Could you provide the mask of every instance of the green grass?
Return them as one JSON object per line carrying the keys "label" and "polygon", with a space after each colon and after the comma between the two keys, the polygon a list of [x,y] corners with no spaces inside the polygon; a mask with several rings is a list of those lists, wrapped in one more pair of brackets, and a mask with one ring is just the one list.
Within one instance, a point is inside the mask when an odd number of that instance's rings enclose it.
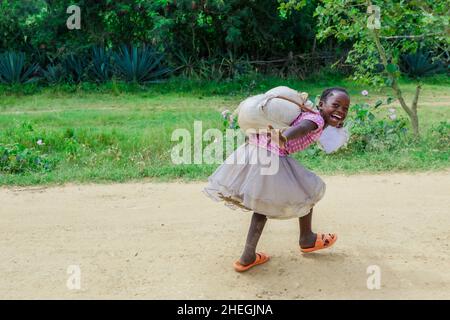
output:
{"label": "green grass", "polygon": [[[378,91],[341,79],[330,81],[305,82],[272,78],[244,79],[220,83],[188,81],[177,79],[147,88],[117,83],[111,83],[100,86],[89,84],[44,88],[33,86],[13,88],[0,86],[0,145],[19,143],[44,153],[54,164],[53,170],[46,172],[27,172],[19,174],[0,173],[0,185],[27,185],[72,182],[99,182],[114,181],[119,182],[147,178],[162,180],[178,179],[189,180],[205,179],[218,165],[175,165],[171,163],[170,151],[175,142],[170,142],[173,129],[186,128],[192,132],[194,120],[203,121],[203,131],[209,128],[222,128],[221,110],[234,109],[241,100],[250,94],[261,93],[274,86],[285,85],[316,95],[328,86],[343,86],[349,89],[353,103],[366,101],[373,102],[380,98],[385,98],[389,91]],[[432,170],[449,168],[448,146],[436,147],[433,138],[431,128],[450,117],[450,93],[448,89],[448,78],[424,84],[420,104],[420,118],[423,137],[421,141],[398,146],[395,150],[379,152],[355,152],[344,150],[334,155],[314,154],[304,152],[296,155],[300,162],[317,173],[336,174],[351,174],[365,172]],[[407,101],[412,98],[414,87],[413,83],[402,82]],[[360,93],[364,88],[370,91],[369,97],[363,97]],[[39,146],[35,143],[41,138],[46,145]],[[383,109],[388,108],[384,105],[380,110],[380,117],[384,116]],[[394,106],[402,114],[400,107],[394,103],[390,107]]]}

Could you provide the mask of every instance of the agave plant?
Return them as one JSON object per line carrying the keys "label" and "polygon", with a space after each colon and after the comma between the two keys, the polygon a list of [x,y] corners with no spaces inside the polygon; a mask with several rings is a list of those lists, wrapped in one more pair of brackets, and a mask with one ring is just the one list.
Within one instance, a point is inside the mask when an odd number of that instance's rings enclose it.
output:
{"label": "agave plant", "polygon": [[143,47],[131,46],[130,48],[122,45],[118,52],[113,52],[113,57],[115,65],[115,71],[119,77],[128,82],[143,83],[160,82],[163,76],[172,71],[168,68],[163,66],[161,62],[165,56],[144,45]]}
{"label": "agave plant", "polygon": [[92,80],[100,82],[105,82],[111,79],[112,75],[112,71],[111,56],[109,51],[102,47],[93,47],[92,50],[92,61],[91,65],[89,69],[89,75]]}
{"label": "agave plant", "polygon": [[82,58],[73,54],[69,54],[63,61],[62,64],[64,71],[72,82],[78,83],[82,81],[84,77],[87,64],[85,59]]}
{"label": "agave plant", "polygon": [[35,81],[39,79],[36,75],[39,68],[37,64],[26,65],[25,60],[25,54],[21,52],[17,53],[11,51],[0,54],[0,83],[14,84],[23,83],[27,83]]}
{"label": "agave plant", "polygon": [[56,64],[58,65],[48,65],[47,68],[42,70],[42,73],[47,83],[51,84],[55,84],[61,82],[64,78],[65,77],[64,70],[61,66],[62,65]]}
{"label": "agave plant", "polygon": [[403,72],[407,75],[412,78],[417,78],[434,75],[435,74],[443,71],[444,69],[443,63],[440,61],[436,62],[432,62],[430,58],[430,53],[424,53],[420,51],[416,51],[415,53],[411,54],[406,54],[401,56],[401,62],[400,66]]}
{"label": "agave plant", "polygon": [[222,58],[222,60],[220,64],[220,68],[226,77],[230,79],[235,78],[235,77],[246,73],[251,67],[249,59],[243,56],[242,57],[238,57],[230,51],[228,51],[226,56]]}
{"label": "agave plant", "polygon": [[226,77],[219,58],[209,57],[211,58],[205,59],[203,58],[199,61],[198,66],[198,74],[201,79],[205,79],[217,81],[221,80]]}
{"label": "agave plant", "polygon": [[197,70],[198,64],[196,60],[193,55],[188,55],[184,54],[182,50],[179,50],[174,53],[175,58],[177,59],[177,63],[178,67],[174,70],[173,71],[181,70],[180,73],[187,78],[197,78],[198,76]]}

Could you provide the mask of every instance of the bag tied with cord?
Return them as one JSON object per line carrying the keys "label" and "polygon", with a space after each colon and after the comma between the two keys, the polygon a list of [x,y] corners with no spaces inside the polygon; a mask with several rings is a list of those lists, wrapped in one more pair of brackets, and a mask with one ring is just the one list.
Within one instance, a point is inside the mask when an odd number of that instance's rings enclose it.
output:
{"label": "bag tied with cord", "polygon": [[236,111],[239,127],[247,134],[249,134],[266,130],[268,125],[271,125],[273,128],[278,129],[289,127],[292,122],[301,114],[302,110],[318,113],[312,109],[313,105],[308,99],[308,93],[300,93],[295,90],[284,86],[280,86],[272,89],[263,94],[249,97],[240,103]]}

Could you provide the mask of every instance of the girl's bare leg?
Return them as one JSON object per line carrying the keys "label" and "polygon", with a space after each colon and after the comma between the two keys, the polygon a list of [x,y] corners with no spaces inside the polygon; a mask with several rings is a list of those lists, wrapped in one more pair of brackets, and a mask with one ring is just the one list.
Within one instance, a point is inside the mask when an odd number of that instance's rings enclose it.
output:
{"label": "girl's bare leg", "polygon": [[312,208],[308,215],[299,218],[300,234],[299,245],[300,243],[301,248],[309,248],[314,247],[316,239],[316,234],[312,232],[311,226],[312,222],[312,214],[313,210]]}
{"label": "girl's bare leg", "polygon": [[252,216],[250,227],[248,233],[244,250],[239,260],[242,265],[248,265],[254,262],[256,258],[256,248],[267,219],[268,218],[264,215],[254,212]]}

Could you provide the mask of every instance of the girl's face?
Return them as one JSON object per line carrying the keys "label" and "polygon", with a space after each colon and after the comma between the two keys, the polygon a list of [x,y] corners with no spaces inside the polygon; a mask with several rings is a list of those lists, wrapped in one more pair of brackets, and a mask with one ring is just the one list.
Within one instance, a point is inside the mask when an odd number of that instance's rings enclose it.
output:
{"label": "girl's face", "polygon": [[319,102],[319,109],[321,114],[324,119],[326,124],[335,127],[342,127],[348,112],[350,101],[349,96],[343,92],[339,91],[333,91],[325,100]]}

